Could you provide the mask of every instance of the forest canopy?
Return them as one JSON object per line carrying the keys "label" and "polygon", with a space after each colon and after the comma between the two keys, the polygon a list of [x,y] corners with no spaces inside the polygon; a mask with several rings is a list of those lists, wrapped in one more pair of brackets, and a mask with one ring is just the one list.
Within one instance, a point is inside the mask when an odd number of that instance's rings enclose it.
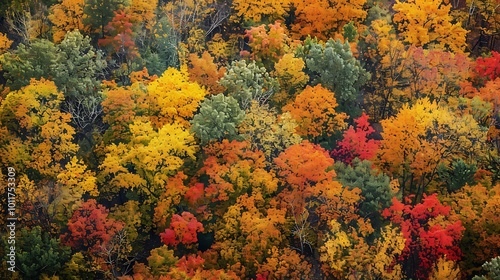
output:
{"label": "forest canopy", "polygon": [[500,8],[496,0],[320,0],[229,0],[13,0],[0,3],[0,183],[1,216],[0,279],[426,279],[497,279],[500,274],[500,34]]}

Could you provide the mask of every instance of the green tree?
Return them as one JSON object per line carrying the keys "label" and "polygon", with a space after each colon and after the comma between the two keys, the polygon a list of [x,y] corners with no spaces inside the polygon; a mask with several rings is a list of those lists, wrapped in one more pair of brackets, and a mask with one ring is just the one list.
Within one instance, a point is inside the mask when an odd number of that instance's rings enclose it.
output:
{"label": "green tree", "polygon": [[493,258],[490,262],[487,262],[482,265],[483,269],[487,270],[488,272],[488,276],[476,276],[472,279],[475,280],[495,280],[500,279],[500,257],[495,257],[497,258]]}
{"label": "green tree", "polygon": [[360,115],[360,110],[353,109],[360,107],[356,102],[360,95],[360,89],[368,80],[370,76],[362,67],[359,61],[354,57],[348,42],[343,43],[339,40],[330,39],[324,44],[316,39],[309,38],[304,41],[304,45],[297,48],[297,56],[303,58],[306,63],[307,71],[314,85],[320,84],[336,94],[335,95],[339,102],[339,110],[350,115]]}
{"label": "green tree", "polygon": [[88,36],[84,36],[77,30],[67,33],[61,43],[56,46],[57,55],[53,61],[52,69],[54,81],[60,90],[64,93],[66,98],[75,99],[79,99],[95,95],[102,79],[104,78],[104,71],[107,65],[106,61],[101,52],[95,49],[91,44],[91,40]]}
{"label": "green tree", "polygon": [[51,42],[44,39],[33,40],[29,45],[20,44],[16,50],[12,52],[6,53],[0,58],[0,63],[5,72],[3,76],[7,79],[6,84],[11,90],[17,90],[30,83],[30,79],[34,78],[36,79],[53,77],[54,75],[52,65],[57,56],[57,47]]}
{"label": "green tree", "polygon": [[364,198],[359,205],[359,212],[360,216],[369,218],[374,226],[381,226],[382,220],[381,211],[392,204],[391,200],[395,195],[391,188],[390,180],[388,176],[374,168],[372,162],[355,158],[352,163],[352,165],[348,165],[341,162],[335,162],[334,169],[337,174],[337,179],[342,185],[352,189],[357,188],[361,189],[361,194]]}
{"label": "green tree", "polygon": [[179,65],[178,44],[180,39],[179,39],[171,25],[168,18],[165,16],[158,19],[152,29],[152,34],[155,35],[142,40],[142,44],[138,43],[139,52],[148,71],[152,75],[156,75],[160,76],[167,68],[172,67],[177,68]]}
{"label": "green tree", "polygon": [[30,230],[25,228],[21,229],[20,235],[16,244],[17,249],[16,254],[17,261],[16,265],[24,279],[31,279],[42,276],[44,274],[48,276],[57,275],[58,273],[70,256],[70,248],[66,246],[61,245],[60,239],[52,238],[48,232],[42,232],[41,228],[37,226]]}
{"label": "green tree", "polygon": [[123,8],[124,2],[123,0],[86,0],[85,5],[83,10],[85,15],[88,15],[84,18],[83,23],[91,26],[94,32],[99,32],[101,39],[104,35],[104,29],[106,25],[110,22],[114,15],[114,11],[118,10]]}
{"label": "green tree", "polygon": [[200,139],[202,144],[206,144],[211,140],[220,140],[224,138],[231,140],[235,139],[238,135],[237,126],[243,121],[245,114],[243,110],[241,110],[236,99],[230,96],[227,97],[222,94],[217,94],[219,95],[212,96],[203,101],[200,108],[199,113],[194,116],[191,122],[191,131]]}
{"label": "green tree", "polygon": [[224,77],[221,78],[220,84],[224,86],[228,95],[233,97],[239,102],[241,109],[246,109],[251,105],[251,101],[255,100],[260,104],[266,103],[273,94],[279,91],[279,84],[277,79],[271,77],[264,67],[259,67],[254,60],[248,64],[244,59],[239,61],[234,61],[228,68]]}
{"label": "green tree", "polygon": [[454,192],[460,189],[466,185],[470,186],[475,185],[474,175],[478,169],[476,163],[468,164],[462,159],[457,159],[447,166],[443,164],[439,165],[437,170],[438,176],[441,181],[445,183],[446,190],[450,193]]}

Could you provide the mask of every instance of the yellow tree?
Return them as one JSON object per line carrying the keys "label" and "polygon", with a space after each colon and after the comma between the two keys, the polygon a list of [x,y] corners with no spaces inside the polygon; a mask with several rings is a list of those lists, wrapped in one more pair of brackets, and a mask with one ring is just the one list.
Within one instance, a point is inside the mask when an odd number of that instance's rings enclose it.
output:
{"label": "yellow tree", "polygon": [[386,118],[396,113],[402,105],[401,98],[401,89],[406,87],[402,76],[407,63],[406,49],[403,43],[397,37],[396,32],[392,24],[384,19],[378,19],[371,22],[371,23],[363,40],[369,45],[365,54],[369,62],[367,65],[371,66],[371,80],[368,84],[369,90],[366,91],[365,98],[365,108],[370,116],[376,121]]}
{"label": "yellow tree", "polygon": [[60,106],[64,99],[63,94],[58,91],[54,83],[43,79],[39,81],[32,79],[29,85],[17,91],[10,92],[2,103],[0,109],[0,120],[3,126],[11,133],[10,142],[3,147],[2,161],[7,166],[11,165],[18,170],[25,170],[42,177],[54,179],[63,169],[62,162],[71,158],[79,148],[73,141],[74,130],[70,125],[71,115],[60,111]]}
{"label": "yellow tree", "polygon": [[90,27],[84,24],[83,21],[84,14],[83,9],[85,5],[85,0],[63,0],[59,3],[54,5],[50,8],[50,13],[48,17],[53,25],[53,38],[54,42],[60,42],[64,37],[67,32],[75,30],[79,30],[82,32],[86,32],[90,31]]}
{"label": "yellow tree", "polygon": [[289,112],[298,125],[297,129],[297,133],[302,136],[308,137],[312,139],[318,139],[319,136],[325,135],[330,136],[334,131],[343,129],[346,125],[344,121],[348,116],[344,113],[338,113],[334,110],[338,105],[334,93],[324,88],[320,84],[313,87],[308,86],[299,94],[298,94],[293,102],[283,108],[284,111]]}
{"label": "yellow tree", "polygon": [[461,263],[461,267],[464,272],[468,274],[474,273],[475,268],[479,267],[483,263],[497,255],[500,248],[500,184],[499,183],[490,187],[480,184],[473,186],[466,186],[446,198],[452,210],[452,214],[453,218],[461,220],[466,230],[462,239],[461,244],[464,253],[464,257]]}
{"label": "yellow tree", "polygon": [[356,0],[352,1],[342,0],[323,0],[319,1],[307,0],[292,0],[291,2],[295,9],[294,11],[295,19],[291,26],[293,38],[303,38],[307,36],[316,37],[322,40],[327,40],[343,33],[343,27],[350,22],[354,22],[354,25],[359,28],[366,17],[367,13],[364,7],[366,0]]}
{"label": "yellow tree", "polygon": [[289,102],[291,98],[295,97],[296,93],[302,90],[309,80],[309,76],[303,71],[305,67],[305,63],[303,59],[295,57],[293,53],[286,53],[274,66],[274,72],[272,72],[273,76],[277,78],[280,85],[281,91],[273,96],[271,99],[281,107]]}
{"label": "yellow tree", "polygon": [[[70,197],[73,202],[78,201],[85,192],[96,196],[96,187],[91,178],[93,174],[87,172],[85,166],[80,164],[75,157],[79,146],[73,143],[75,131],[70,124],[71,115],[60,111],[60,106],[64,99],[63,94],[58,91],[54,83],[43,79],[39,81],[32,79],[30,84],[16,91],[10,92],[2,102],[0,106],[0,162],[2,169],[12,167],[16,170],[19,179],[17,192],[20,215],[26,225],[39,225],[49,231],[58,225],[50,225],[54,216],[49,209],[51,203],[65,196]],[[71,209],[71,205],[64,205],[65,209]],[[81,178],[76,178],[79,171]]]}
{"label": "yellow tree", "polygon": [[303,140],[295,131],[297,124],[292,118],[289,113],[284,113],[278,117],[275,111],[266,104],[260,105],[256,102],[252,102],[252,104],[245,114],[245,118],[239,127],[239,133],[248,141],[252,148],[263,152],[267,160],[266,164],[271,165],[273,159],[291,145],[298,144]]}
{"label": "yellow tree", "polygon": [[157,79],[147,85],[149,110],[148,114],[154,127],[159,128],[166,124],[171,124],[178,123],[185,127],[190,127],[189,121],[193,116],[197,109],[199,104],[207,94],[207,91],[195,82],[190,82],[188,76],[186,69],[177,70],[173,68],[169,68]]}
{"label": "yellow tree", "polygon": [[151,29],[154,23],[155,15],[155,11],[158,4],[158,0],[131,0],[129,6],[127,6],[128,12],[131,16],[131,23],[138,25],[140,24],[148,30],[152,30]]}
{"label": "yellow tree", "polygon": [[403,196],[411,194],[416,195],[415,201],[418,203],[426,189],[434,180],[437,174],[437,168],[440,163],[448,164],[454,159],[461,158],[468,162],[475,162],[482,153],[486,139],[486,131],[469,115],[459,116],[446,107],[440,106],[426,99],[418,99],[413,106],[405,105],[395,116],[381,121],[383,129],[381,142],[376,161],[378,165],[382,170],[399,179]]}
{"label": "yellow tree", "polygon": [[279,1],[265,0],[253,0],[249,1],[243,0],[233,0],[232,3],[232,8],[235,10],[235,14],[233,16],[233,21],[239,21],[240,17],[244,21],[257,22],[255,23],[266,22],[273,22],[276,20],[282,19],[287,16],[290,9],[290,5],[292,1],[288,0]]}
{"label": "yellow tree", "polygon": [[4,53],[9,49],[13,42],[12,40],[8,39],[8,38],[5,34],[0,32],[0,55]]}
{"label": "yellow tree", "polygon": [[101,182],[105,181],[108,183],[104,186],[103,190],[109,194],[116,194],[122,189],[129,190],[133,190],[150,203],[154,203],[158,200],[169,177],[174,175],[183,164],[185,159],[190,158],[194,160],[197,146],[194,141],[194,137],[184,128],[180,125],[176,124],[166,124],[159,129],[155,129],[150,122],[134,121],[129,127],[131,135],[130,142],[126,143],[111,144],[106,147],[107,153],[103,162],[100,166],[101,171],[99,177]]}
{"label": "yellow tree", "polygon": [[272,208],[263,210],[258,206],[263,204],[262,198],[258,196],[244,194],[239,197],[234,205],[230,206],[222,217],[216,222],[215,242],[211,249],[219,252],[220,256],[218,263],[221,267],[230,269],[243,278],[247,278],[255,274],[259,265],[264,263],[267,257],[271,255],[271,249],[277,247],[282,247],[281,244],[284,240],[283,228],[285,224],[285,211]]}
{"label": "yellow tree", "polygon": [[453,19],[450,14],[451,4],[447,4],[449,1],[435,0],[411,0],[402,2],[397,0],[393,7],[396,12],[394,16],[393,21],[398,25],[398,29],[403,37],[405,42],[416,46],[429,47],[435,46],[441,49],[448,50],[455,52],[463,52],[467,44],[466,39],[467,31],[461,27],[461,22],[453,23]]}

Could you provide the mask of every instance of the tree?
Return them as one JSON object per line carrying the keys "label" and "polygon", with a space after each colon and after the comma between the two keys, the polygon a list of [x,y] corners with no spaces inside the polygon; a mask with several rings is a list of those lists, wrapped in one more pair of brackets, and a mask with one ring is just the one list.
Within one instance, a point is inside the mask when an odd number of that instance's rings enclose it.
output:
{"label": "tree", "polygon": [[151,250],[150,255],[147,259],[149,267],[151,267],[151,273],[157,276],[162,275],[166,275],[171,267],[173,267],[178,260],[178,258],[174,256],[174,251],[169,249],[166,245]]}
{"label": "tree", "polygon": [[457,265],[457,263],[453,261],[447,260],[443,257],[441,257],[435,265],[431,273],[429,278],[430,280],[447,279],[459,279],[461,275],[461,272]]}
{"label": "tree", "polygon": [[124,224],[108,218],[108,209],[102,205],[98,204],[94,199],[90,199],[82,204],[73,214],[71,218],[68,222],[68,231],[60,236],[64,244],[69,246],[74,250],[82,251],[94,254],[100,251],[102,246],[111,241],[112,237],[123,228]]}
{"label": "tree", "polygon": [[350,165],[354,158],[358,158],[361,160],[371,160],[375,155],[379,146],[379,140],[369,139],[369,138],[375,131],[368,121],[368,117],[364,112],[359,118],[355,119],[356,129],[350,125],[348,130],[344,131],[342,140],[337,143],[337,148],[332,151],[332,157],[345,163]]}
{"label": "tree", "polygon": [[476,164],[468,164],[461,159],[457,159],[452,162],[448,166],[442,165],[438,166],[438,170],[437,170],[439,178],[446,186],[448,193],[452,193],[459,190],[463,187],[467,185],[471,186],[476,184],[474,178],[476,173],[478,169]]}
{"label": "tree", "polygon": [[293,102],[283,108],[283,110],[290,113],[293,119],[297,122],[298,126],[296,130],[299,135],[313,139],[317,139],[324,135],[331,136],[334,131],[342,130],[346,125],[344,121],[348,116],[344,113],[339,113],[335,110],[338,105],[334,93],[325,88],[320,85],[313,87],[308,86],[299,94],[298,94]]}
{"label": "tree", "polygon": [[307,84],[309,80],[309,76],[304,73],[305,63],[303,59],[296,57],[293,53],[288,53],[282,56],[279,61],[274,65],[275,71],[271,74],[277,78],[280,85],[281,91],[273,97],[273,101],[280,105],[284,105],[288,103],[291,98],[295,97],[296,93],[301,91],[306,84]]}
{"label": "tree", "polygon": [[206,158],[199,172],[199,176],[205,177],[207,181],[204,191],[205,197],[212,203],[211,208],[218,216],[222,216],[229,207],[234,204],[239,197],[244,194],[250,194],[262,199],[267,199],[273,195],[277,190],[278,186],[278,182],[273,171],[266,170],[265,158],[263,152],[258,150],[252,150],[248,142],[229,141],[225,139],[218,143],[216,142],[204,148]]}
{"label": "tree", "polygon": [[64,37],[67,32],[78,30],[82,32],[89,32],[89,27],[83,23],[84,14],[84,10],[85,0],[63,0],[59,3],[54,5],[50,8],[50,13],[47,18],[52,22],[53,26],[53,39],[55,43],[60,42]]}
{"label": "tree", "polygon": [[104,37],[105,30],[105,26],[111,21],[114,15],[114,11],[121,10],[124,6],[124,1],[120,0],[85,0],[85,5],[83,11],[86,16],[83,20],[84,24],[91,26],[92,30],[90,31],[100,34],[100,38]]}
{"label": "tree", "polygon": [[266,103],[279,89],[279,85],[276,79],[273,78],[267,73],[265,68],[257,66],[255,60],[248,64],[244,59],[239,61],[233,61],[220,81],[220,84],[226,88],[226,93],[236,99],[242,109],[246,109],[251,105],[251,101],[254,100],[261,104]]}
{"label": "tree", "polygon": [[174,176],[187,158],[195,159],[196,146],[194,142],[194,137],[184,128],[177,124],[167,124],[158,129],[154,129],[150,122],[136,121],[129,125],[131,134],[130,142],[126,143],[112,144],[108,145],[106,149],[107,153],[105,159],[99,167],[101,171],[99,177],[101,182],[105,180],[107,184],[102,190],[108,194],[119,193],[121,189],[131,190],[139,194],[141,198],[153,204],[157,201],[164,187],[169,176]]}
{"label": "tree", "polygon": [[189,55],[189,66],[188,70],[189,76],[190,81],[195,82],[204,87],[212,94],[222,93],[225,89],[217,82],[223,77],[226,70],[223,66],[219,68],[214,62],[214,59],[206,50],[201,57],[193,53]]}
{"label": "tree", "polygon": [[244,111],[240,109],[238,102],[234,98],[230,96],[227,97],[222,94],[218,94],[210,97],[201,102],[199,113],[194,116],[191,122],[191,131],[200,139],[202,144],[206,144],[211,141],[225,139],[232,140],[237,138],[238,136],[237,126],[242,122],[245,116]]}
{"label": "tree", "polygon": [[306,72],[311,78],[313,85],[319,84],[336,94],[336,97],[339,101],[339,110],[355,116],[357,114],[351,114],[358,107],[357,102],[359,95],[359,90],[366,82],[370,76],[361,66],[359,61],[353,56],[350,45],[347,42],[343,43],[339,40],[330,39],[323,45],[315,39],[308,38],[304,42],[304,46],[297,48],[297,55],[305,60],[308,72]]}
{"label": "tree", "polygon": [[160,76],[164,71],[170,67],[178,68],[180,63],[179,59],[178,46],[180,39],[175,32],[174,28],[167,17],[163,16],[156,21],[152,28],[151,34],[156,34],[143,41],[143,45],[138,44],[140,55],[144,62],[147,69],[148,69],[149,73]]}
{"label": "tree", "polygon": [[60,111],[61,103],[64,99],[63,94],[58,91],[54,83],[43,79],[39,81],[33,79],[28,86],[24,87],[19,90],[10,92],[2,103],[0,109],[0,124],[8,130],[11,136],[7,138],[7,144],[2,146],[2,163],[6,166],[12,166],[28,174],[31,180],[44,178],[54,180],[59,173],[63,170],[64,162],[74,156],[79,147],[73,143],[74,130],[70,125],[71,115]]}
{"label": "tree", "polygon": [[1,55],[7,51],[10,47],[12,45],[13,41],[7,38],[6,34],[0,32],[0,55]]}
{"label": "tree", "polygon": [[464,229],[461,222],[449,218],[451,208],[448,206],[443,206],[439,201],[436,194],[428,196],[424,195],[422,202],[413,206],[408,204],[404,204],[397,199],[393,197],[393,205],[383,211],[383,216],[390,219],[394,223],[400,225],[403,235],[406,240],[405,247],[399,259],[402,263],[404,273],[406,277],[410,278],[427,279],[432,268],[437,263],[440,258],[445,257],[447,260],[456,261],[460,260],[462,253],[458,245],[463,233]]}
{"label": "tree", "polygon": [[72,157],[70,161],[65,165],[65,169],[57,175],[57,184],[54,189],[53,198],[48,207],[48,212],[54,219],[53,223],[57,223],[60,226],[66,225],[68,221],[72,216],[75,210],[80,206],[85,195],[96,197],[100,194],[97,188],[97,179],[92,171],[88,170],[86,165],[75,157]]}
{"label": "tree", "polygon": [[469,115],[460,116],[449,110],[449,108],[432,103],[427,99],[420,99],[412,106],[404,105],[397,115],[381,122],[383,128],[382,137],[377,155],[376,163],[384,172],[399,179],[403,198],[410,194],[416,194],[415,202],[419,201],[429,185],[435,181],[438,167],[441,163],[446,165],[455,159],[461,158],[473,163],[481,153],[486,138],[486,131],[478,125],[476,121]]}
{"label": "tree", "polygon": [[404,2],[397,0],[393,7],[396,12],[393,20],[398,25],[398,29],[401,33],[405,41],[418,47],[428,47],[432,45],[436,45],[443,49],[449,50],[453,52],[463,52],[466,46],[466,37],[467,31],[463,29],[460,22],[452,23],[453,19],[450,14],[451,5],[439,0],[426,1],[424,0],[412,0]]}
{"label": "tree", "polygon": [[367,84],[367,88],[364,100],[364,106],[367,113],[377,121],[383,119],[396,113],[401,106],[401,91],[405,86],[405,82],[402,77],[405,67],[408,63],[406,48],[403,43],[397,38],[396,33],[390,19],[381,18],[372,21],[360,45],[366,44],[365,59],[365,64],[371,75],[370,80]]}
{"label": "tree", "polygon": [[482,265],[483,269],[487,270],[488,272],[488,276],[474,276],[473,280],[478,280],[497,279],[500,275],[500,257],[496,257],[490,260],[490,262],[486,262]]}
{"label": "tree", "polygon": [[197,220],[194,215],[188,212],[182,212],[182,215],[174,214],[170,223],[170,227],[160,234],[161,241],[166,245],[171,245],[175,247],[180,243],[189,248],[193,243],[198,243],[197,233],[204,231],[203,225],[199,222]]}
{"label": "tree", "polygon": [[54,74],[54,81],[60,90],[64,93],[67,98],[72,100],[77,99],[87,99],[91,96],[95,96],[101,81],[104,77],[104,72],[107,65],[102,53],[94,48],[91,44],[91,40],[88,36],[84,36],[77,30],[73,31],[67,32],[60,44],[56,45],[57,56],[52,67]]}
{"label": "tree", "polygon": [[467,80],[470,76],[470,68],[471,64],[467,56],[462,53],[454,53],[447,51],[439,50],[426,50],[421,47],[410,47],[407,51],[406,55],[407,59],[402,75],[402,77],[408,86],[401,88],[402,99],[409,102],[413,102],[417,99],[426,97],[435,102],[446,101],[451,97],[457,97],[461,89],[461,81]]}
{"label": "tree", "polygon": [[272,22],[276,20],[282,19],[287,16],[290,8],[291,2],[290,0],[280,1],[278,2],[266,0],[258,0],[250,1],[236,0],[232,2],[232,7],[235,11],[234,18],[241,18],[242,21],[259,23],[262,22]]}
{"label": "tree", "polygon": [[259,265],[257,280],[260,274],[265,279],[266,276],[272,279],[281,279],[289,277],[295,279],[301,279],[311,277],[311,264],[305,260],[304,256],[291,249],[286,247],[282,249],[277,247],[274,247],[269,250],[268,255],[264,264]]}
{"label": "tree", "polygon": [[499,250],[500,230],[497,222],[500,218],[498,196],[499,198],[500,183],[489,188],[481,184],[473,186],[466,186],[454,193],[448,196],[447,200],[451,207],[452,215],[457,219],[461,221],[466,230],[460,244],[464,254],[464,258],[461,266],[463,271],[471,275],[478,266],[496,256]]}
{"label": "tree", "polygon": [[155,12],[158,5],[158,0],[131,0],[129,6],[127,6],[128,12],[131,16],[131,22],[141,26],[147,30],[151,30],[155,22],[155,18],[156,16]]}
{"label": "tree", "polygon": [[53,43],[44,39],[33,40],[29,45],[20,44],[14,52],[10,53],[5,53],[0,59],[2,65],[2,69],[5,71],[4,76],[7,80],[6,85],[12,90],[17,90],[24,86],[27,86],[32,78],[37,79],[45,78],[47,79],[54,76],[52,69],[53,62],[57,56],[57,49]]}
{"label": "tree", "polygon": [[105,26],[104,31],[110,35],[105,35],[100,39],[98,41],[99,46],[111,46],[111,53],[115,53],[121,63],[126,63],[138,56],[137,48],[134,40],[135,34],[132,29],[133,25],[131,15],[126,11],[120,10],[115,12],[113,17],[109,23]]}
{"label": "tree", "polygon": [[104,141],[107,143],[112,142],[119,143],[120,141],[127,142],[130,140],[130,134],[129,125],[138,120],[147,120],[148,114],[147,92],[142,83],[138,82],[130,86],[121,86],[104,90],[103,94],[105,99],[102,101],[103,113],[103,122],[110,126],[109,127],[104,136]]}
{"label": "tree", "polygon": [[344,186],[351,189],[357,188],[361,190],[361,195],[363,198],[358,207],[360,216],[370,218],[373,226],[380,226],[383,220],[381,214],[382,210],[391,206],[392,202],[392,198],[396,195],[391,188],[390,178],[388,176],[373,168],[371,162],[367,160],[354,159],[351,165],[347,165],[341,162],[335,162],[334,169],[337,174],[337,180]]}
{"label": "tree", "polygon": [[70,248],[66,246],[61,245],[60,239],[56,238],[52,238],[48,232],[43,232],[40,227],[35,227],[30,230],[23,228],[20,233],[19,240],[16,244],[17,251],[16,252],[16,267],[25,278],[41,277],[46,276],[58,275],[64,264],[70,258]]}
{"label": "tree", "polygon": [[362,230],[366,235],[374,231],[368,223],[356,214],[356,207],[360,199],[360,190],[355,188],[351,189],[344,187],[338,182],[334,180],[336,174],[332,167],[334,162],[329,156],[327,151],[322,148],[307,141],[291,146],[274,159],[275,167],[278,179],[282,181],[283,189],[276,198],[276,209],[287,209],[287,215],[291,223],[290,231],[294,238],[293,246],[300,252],[305,253],[307,249],[314,250],[317,241],[320,245],[332,220],[338,221],[343,225],[351,225]]}
{"label": "tree", "polygon": [[169,68],[163,73],[161,77],[148,84],[147,88],[148,94],[147,101],[149,105],[148,115],[152,123],[156,128],[160,128],[164,125],[178,123],[187,128],[190,126],[189,121],[194,115],[200,103],[207,94],[206,90],[201,87],[197,84],[189,81],[186,69],[177,70],[173,68]]}
{"label": "tree", "polygon": [[322,40],[327,40],[343,33],[343,27],[351,21],[359,28],[367,14],[364,8],[366,0],[347,1],[343,0],[324,0],[320,1],[298,0],[293,0],[292,3],[295,8],[294,13],[295,17],[292,26],[292,33],[295,38],[303,38],[307,36],[317,37]]}
{"label": "tree", "polygon": [[282,24],[278,21],[273,24],[268,24],[267,26],[263,24],[259,26],[251,28],[245,31],[245,37],[248,41],[248,45],[252,50],[249,55],[246,51],[242,51],[243,56],[250,56],[250,58],[264,65],[268,70],[273,68],[273,64],[277,62],[284,54],[288,53],[291,41],[287,34],[287,29],[280,25]]}
{"label": "tree", "polygon": [[495,80],[496,78],[500,77],[500,66],[499,68],[500,60],[500,53],[492,51],[491,56],[487,57],[478,57],[476,61],[475,70],[479,79]]}
{"label": "tree", "polygon": [[285,222],[285,212],[274,208],[266,209],[261,209],[260,205],[264,204],[261,197],[252,195],[244,194],[239,196],[235,204],[229,207],[218,221],[216,225],[215,238],[215,242],[211,248],[220,254],[220,258],[218,262],[221,267],[228,267],[236,273],[242,278],[247,278],[255,275],[259,264],[263,264],[266,259],[270,254],[273,247],[279,247],[284,238],[283,229]]}
{"label": "tree", "polygon": [[301,143],[302,139],[296,132],[297,125],[290,113],[286,112],[281,115],[277,116],[276,112],[273,108],[269,108],[268,104],[260,105],[254,101],[246,112],[245,117],[238,129],[240,136],[250,143],[252,148],[263,152],[266,158],[266,164],[271,165],[274,158],[276,157],[287,148],[292,145]]}

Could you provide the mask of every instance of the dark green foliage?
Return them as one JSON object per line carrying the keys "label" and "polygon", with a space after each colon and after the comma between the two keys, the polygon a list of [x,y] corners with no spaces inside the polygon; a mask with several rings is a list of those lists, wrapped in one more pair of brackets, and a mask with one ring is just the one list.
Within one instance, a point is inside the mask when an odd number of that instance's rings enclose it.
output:
{"label": "dark green foliage", "polygon": [[177,68],[179,64],[178,47],[179,39],[175,31],[171,27],[167,17],[161,17],[153,28],[153,34],[155,35],[143,39],[144,44],[139,46],[139,51],[146,67],[150,75],[156,75],[160,76],[164,71],[170,67]]}
{"label": "dark green foliage", "polygon": [[244,111],[240,109],[237,101],[231,96],[227,97],[222,94],[218,94],[207,99],[201,103],[200,112],[193,117],[191,130],[200,140],[202,144],[205,144],[212,140],[219,140],[223,139],[234,140],[238,135],[237,127],[243,120],[245,116]]}
{"label": "dark green foliage", "polygon": [[90,42],[90,38],[82,36],[77,30],[66,34],[65,38],[60,44],[56,45],[49,41],[44,39],[33,40],[29,45],[20,44],[18,48],[11,53],[6,53],[0,61],[5,72],[4,76],[7,80],[7,85],[12,90],[19,90],[20,88],[29,84],[32,78],[37,79],[44,78],[53,80],[66,97],[72,99],[76,99],[89,96],[96,92],[104,75],[104,70],[106,67],[106,62],[101,53],[95,50]]}
{"label": "dark green foliage", "polygon": [[335,162],[334,169],[337,174],[337,180],[344,186],[351,188],[359,188],[362,192],[361,194],[364,198],[359,206],[359,214],[364,217],[369,217],[375,227],[381,226],[382,220],[380,212],[384,209],[389,207],[392,203],[391,201],[394,196],[390,186],[390,180],[388,176],[377,170],[372,168],[372,162],[366,160],[362,161],[357,158],[355,158],[352,163],[352,167],[341,162]]}
{"label": "dark green foliage", "polygon": [[354,42],[356,38],[357,34],[357,31],[355,25],[354,27],[354,22],[351,21],[343,27],[343,37],[349,41],[347,42]]}
{"label": "dark green foliage", "polygon": [[33,40],[29,45],[20,44],[16,50],[11,53],[6,53],[0,60],[3,70],[5,71],[4,76],[7,80],[6,85],[12,90],[19,90],[20,88],[29,84],[31,78],[39,79],[42,78],[52,78],[54,75],[52,65],[57,56],[57,47],[51,42],[44,39]]}
{"label": "dark green foliage", "polygon": [[60,90],[64,93],[67,98],[78,99],[91,95],[95,95],[102,79],[104,78],[104,70],[107,65],[106,61],[100,51],[95,50],[90,41],[90,37],[85,37],[77,31],[67,32],[64,39],[57,47],[57,55],[54,60],[52,67],[54,75],[54,81]]}
{"label": "dark green foliage", "polygon": [[252,100],[256,101],[261,105],[267,102],[273,94],[279,91],[279,84],[277,79],[271,77],[264,67],[259,67],[255,61],[248,63],[244,60],[232,62],[223,78],[220,80],[220,84],[225,87],[228,95],[233,97],[239,102],[241,109],[247,109],[250,105]]}
{"label": "dark green foliage", "polygon": [[124,0],[85,0],[84,13],[88,16],[83,19],[84,24],[90,25],[94,31],[100,33],[100,38],[104,37],[104,29],[107,24],[111,21],[114,16],[114,12],[120,8],[124,4]]}
{"label": "dark green foliage", "polygon": [[17,249],[17,259],[16,266],[23,276],[23,279],[36,279],[43,274],[50,276],[53,275],[57,275],[62,268],[64,264],[70,257],[70,248],[60,244],[60,240],[55,238],[51,238],[49,233],[43,232],[38,226],[29,231],[27,229],[23,228],[18,239],[19,242],[16,247]]}
{"label": "dark green foliage", "polygon": [[477,166],[474,164],[470,164],[465,163],[461,158],[452,162],[450,167],[443,164],[439,166],[437,171],[439,178],[446,186],[447,191],[450,193],[457,191],[466,185],[475,185],[474,175],[477,170]]}
{"label": "dark green foliage", "polygon": [[350,46],[347,42],[343,43],[338,40],[329,39],[325,45],[315,39],[309,38],[305,40],[303,45],[297,49],[297,55],[305,60],[307,69],[309,75],[314,85],[319,84],[334,92],[339,104],[339,111],[346,112],[352,117],[356,117],[361,114],[360,105],[357,101],[361,98],[360,89],[369,79],[370,75],[361,66],[359,61],[354,57]]}

